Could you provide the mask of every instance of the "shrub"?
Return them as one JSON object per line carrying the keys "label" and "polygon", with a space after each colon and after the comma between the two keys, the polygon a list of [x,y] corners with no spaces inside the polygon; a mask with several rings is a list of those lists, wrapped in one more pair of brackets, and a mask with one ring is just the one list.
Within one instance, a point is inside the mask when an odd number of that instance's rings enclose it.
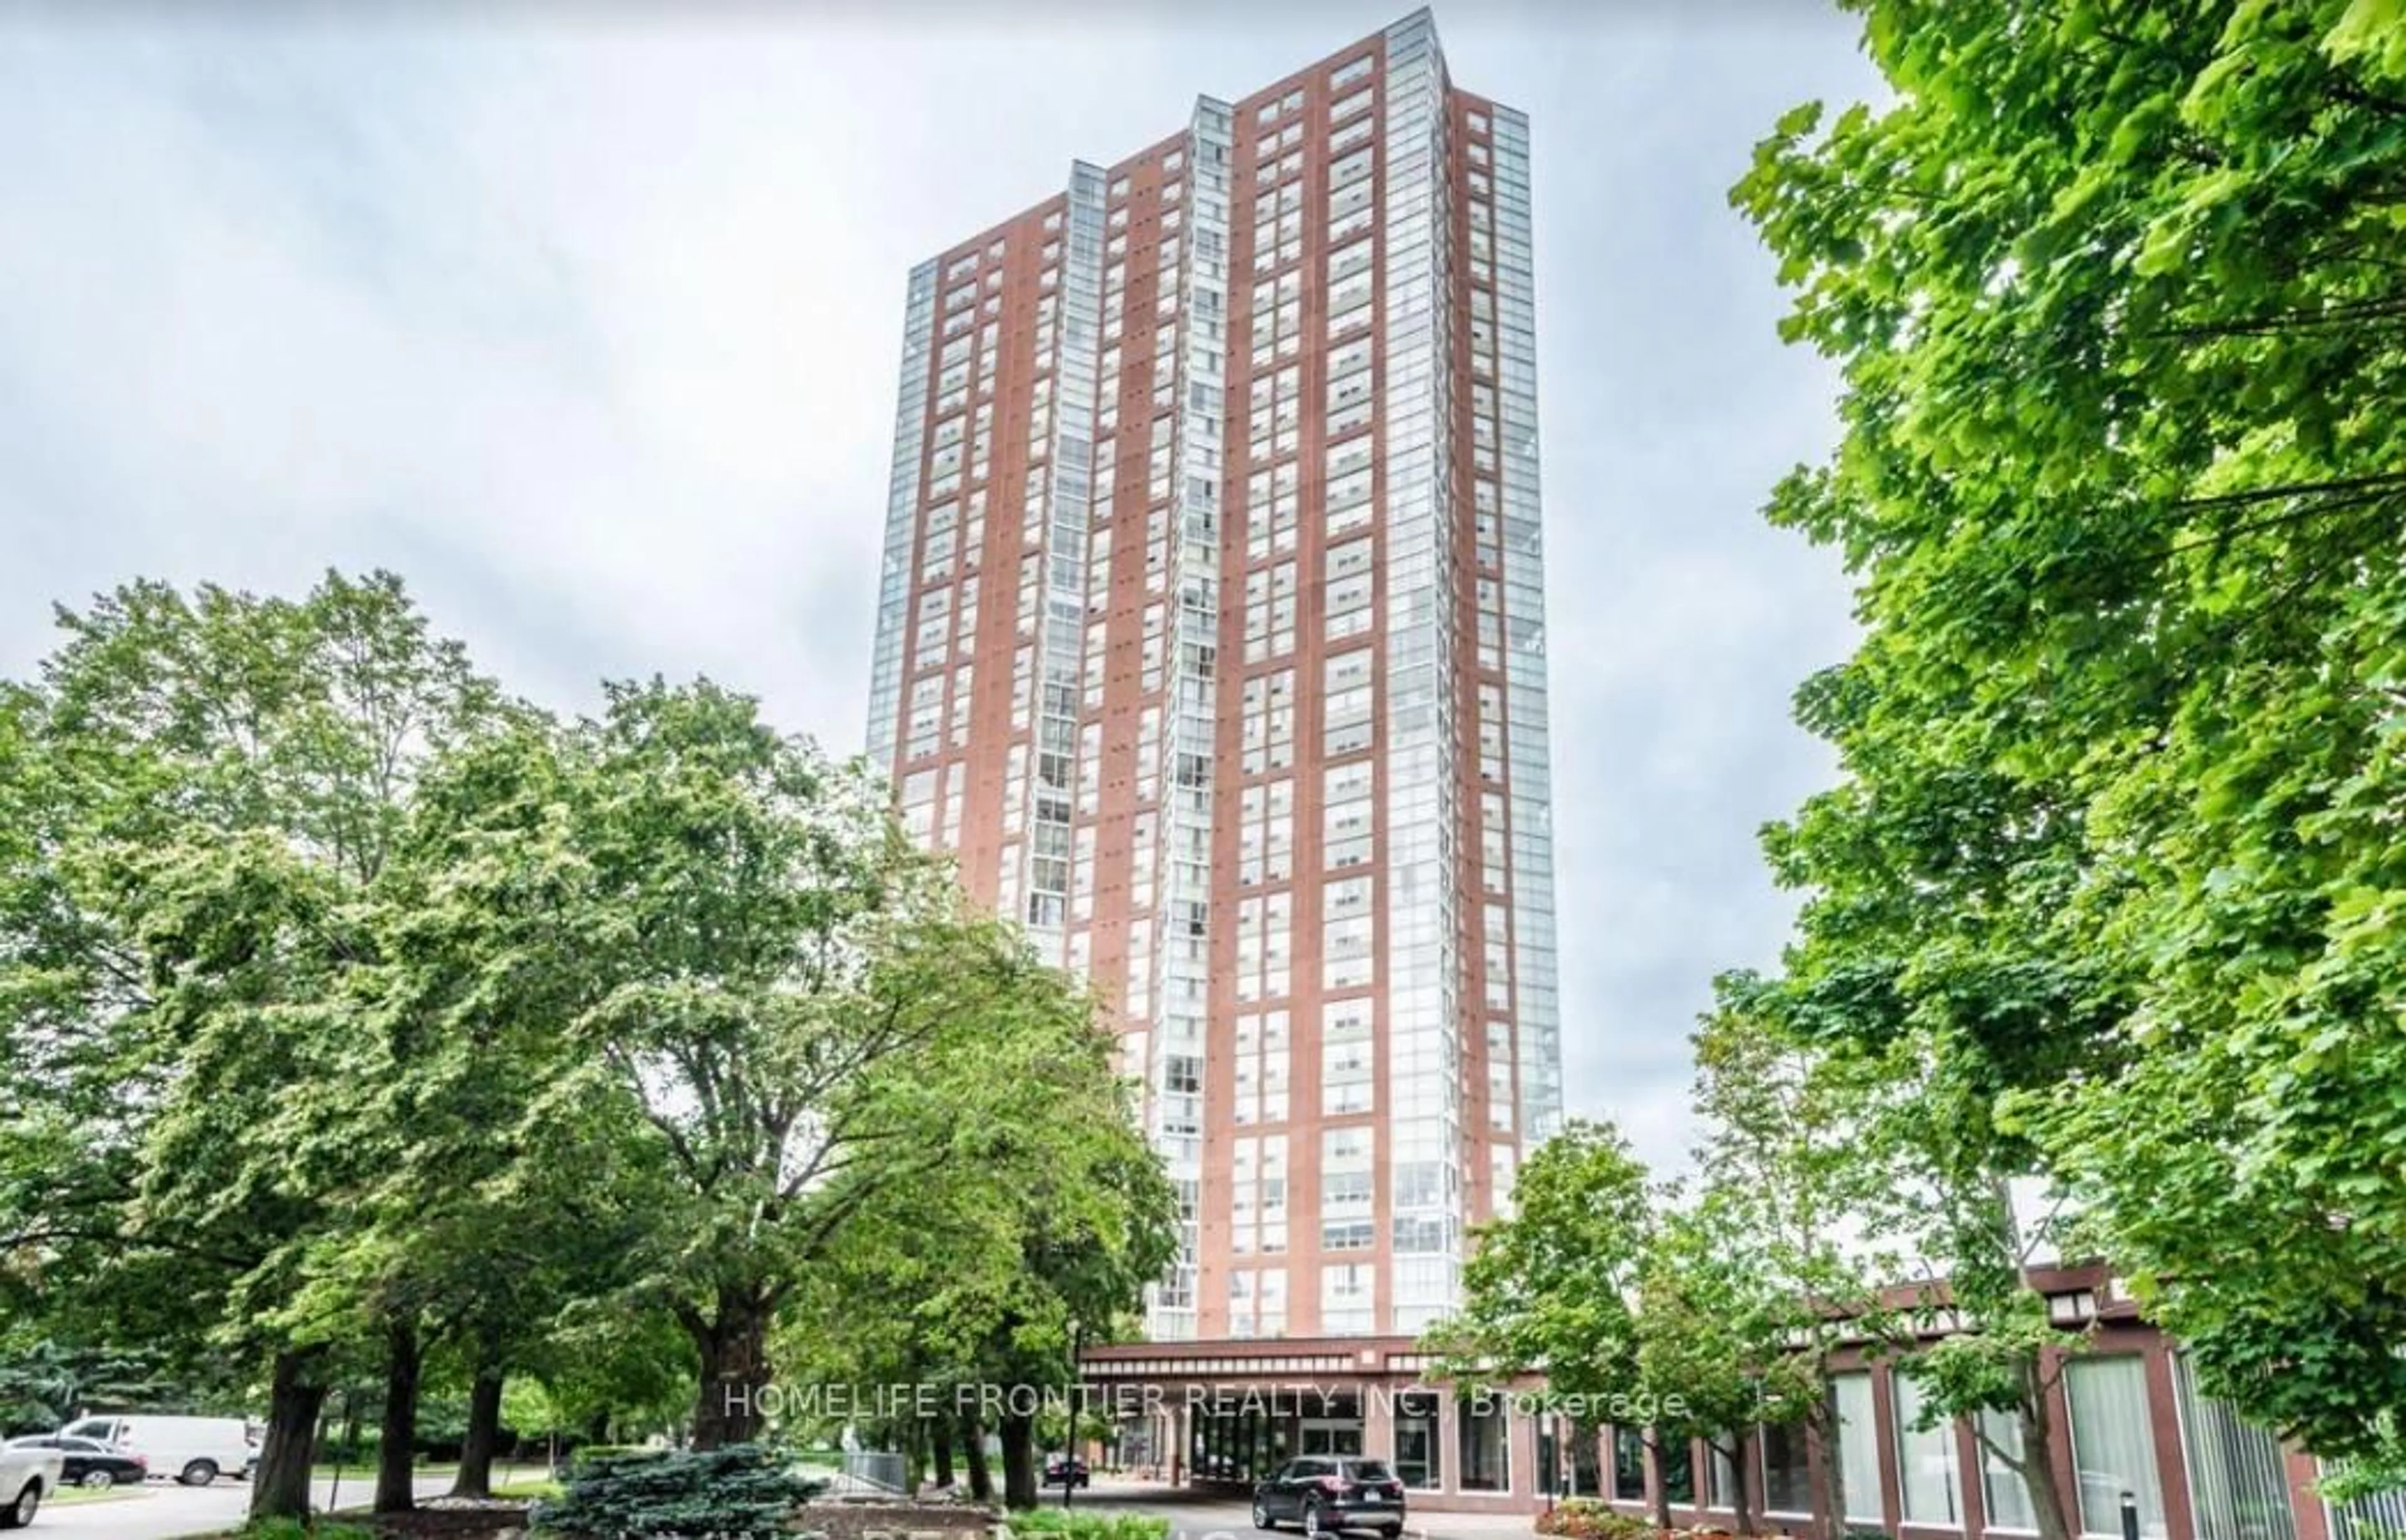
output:
{"label": "shrub", "polygon": [[1046,1540],[1166,1540],[1170,1526],[1166,1519],[1138,1514],[1070,1508],[1046,1507],[1007,1515],[1000,1532],[1002,1540],[1026,1540],[1029,1536]]}
{"label": "shrub", "polygon": [[539,1505],[532,1518],[536,1533],[588,1540],[673,1540],[677,1537],[713,1536],[719,1540],[784,1540],[796,1509],[825,1485],[793,1474],[780,1458],[753,1445],[705,1452],[644,1452],[613,1455],[579,1462],[570,1473],[560,1500]]}
{"label": "shrub", "polygon": [[1558,1502],[1550,1512],[1539,1515],[1536,1527],[1540,1534],[1563,1536],[1569,1540],[1657,1540],[1659,1533],[1650,1520],[1619,1512],[1601,1499],[1576,1497]]}

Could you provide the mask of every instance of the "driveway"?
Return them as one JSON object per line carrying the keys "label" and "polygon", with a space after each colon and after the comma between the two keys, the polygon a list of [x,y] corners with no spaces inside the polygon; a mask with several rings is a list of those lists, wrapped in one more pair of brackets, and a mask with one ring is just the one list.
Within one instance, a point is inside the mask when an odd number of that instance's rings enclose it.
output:
{"label": "driveway", "polygon": [[[251,1491],[248,1483],[226,1478],[207,1488],[185,1488],[167,1481],[147,1483],[139,1493],[96,1502],[45,1505],[30,1530],[23,1533],[32,1540],[52,1535],[106,1536],[108,1540],[175,1540],[178,1537],[212,1534],[237,1527],[247,1515]],[[355,1474],[344,1477],[338,1497],[346,1506],[364,1502],[372,1491],[372,1475]],[[449,1490],[450,1476],[421,1479],[415,1488],[420,1498],[440,1495]],[[321,1480],[315,1485],[312,1501],[322,1508],[337,1496],[331,1482]]]}
{"label": "driveway", "polygon": [[[1075,1493],[1073,1506],[1141,1513],[1164,1519],[1170,1524],[1170,1540],[1265,1540],[1252,1524],[1249,1503],[1240,1499],[1192,1492],[1180,1489],[1115,1482],[1099,1476],[1095,1487]],[[1532,1514],[1414,1513],[1408,1519],[1404,1540],[1530,1540],[1534,1533]],[[1058,1505],[1059,1492],[1048,1488],[1046,1506]],[[1299,1533],[1291,1525],[1280,1533],[1289,1540],[1299,1540]],[[1347,1540],[1375,1540],[1366,1531]]]}

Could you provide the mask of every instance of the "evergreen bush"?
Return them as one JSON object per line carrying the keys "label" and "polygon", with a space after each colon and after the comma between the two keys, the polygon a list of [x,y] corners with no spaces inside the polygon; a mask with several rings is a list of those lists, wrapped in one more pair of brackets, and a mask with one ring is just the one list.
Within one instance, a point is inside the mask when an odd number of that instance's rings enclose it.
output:
{"label": "evergreen bush", "polygon": [[757,1446],[739,1446],[708,1452],[652,1451],[616,1454],[581,1462],[571,1470],[562,1498],[538,1505],[532,1517],[536,1533],[572,1540],[763,1540],[788,1535],[796,1509],[825,1485],[795,1474],[782,1457]]}

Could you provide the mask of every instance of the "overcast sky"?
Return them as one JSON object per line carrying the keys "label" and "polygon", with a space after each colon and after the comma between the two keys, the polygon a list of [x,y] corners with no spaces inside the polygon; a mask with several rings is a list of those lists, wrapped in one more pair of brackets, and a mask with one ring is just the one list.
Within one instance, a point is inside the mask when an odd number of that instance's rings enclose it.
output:
{"label": "overcast sky", "polygon": [[[506,27],[442,3],[365,29],[358,8],[111,7],[0,13],[0,672],[21,675],[50,645],[49,608],[138,574],[297,591],[327,565],[400,570],[437,621],[517,691],[568,710],[591,707],[602,676],[704,673],[763,697],[776,720],[848,753],[860,747],[904,279],[912,262],[1060,189],[1073,156],[1107,162],[1182,126],[1196,92],[1235,98],[1391,21],[1407,6],[1339,4],[715,7],[518,5]],[[1621,1122],[1649,1157],[1676,1161],[1685,1142],[1688,1034],[1717,970],[1775,959],[1792,908],[1763,878],[1755,831],[1830,776],[1828,756],[1787,720],[1794,683],[1848,645],[1847,593],[1832,559],[1759,520],[1776,477],[1832,441],[1830,372],[1776,342],[1773,266],[1724,198],[1755,141],[1789,105],[1869,92],[1852,23],[1817,0],[1573,0],[1522,8],[1481,2],[1436,9],[1454,79],[1532,114],[1567,1105]]]}

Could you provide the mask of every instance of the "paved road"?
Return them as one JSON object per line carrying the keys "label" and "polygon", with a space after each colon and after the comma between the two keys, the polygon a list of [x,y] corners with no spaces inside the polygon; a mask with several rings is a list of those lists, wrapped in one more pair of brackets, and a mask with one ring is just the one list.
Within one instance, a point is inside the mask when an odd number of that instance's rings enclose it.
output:
{"label": "paved road", "polygon": [[[211,1534],[238,1526],[247,1513],[251,1490],[247,1482],[225,1478],[205,1489],[188,1489],[166,1481],[147,1483],[140,1495],[99,1502],[44,1506],[27,1535],[29,1540],[53,1535],[106,1536],[109,1540],[175,1540],[178,1537]],[[345,1476],[340,1488],[340,1501],[346,1505],[364,1501],[370,1493],[372,1477],[363,1473]],[[449,1490],[449,1476],[420,1480],[415,1489],[421,1497],[436,1496]],[[317,1482],[312,1500],[322,1507],[336,1498],[330,1481]]]}
{"label": "paved road", "polygon": [[[1175,1489],[1122,1484],[1106,1479],[1074,1495],[1072,1505],[1146,1513],[1169,1521],[1172,1540],[1267,1540],[1252,1525],[1249,1504],[1242,1500],[1194,1494]],[[1534,1533],[1532,1516],[1525,1514],[1416,1513],[1409,1517],[1405,1540],[1528,1540]],[[1291,1525],[1280,1533],[1289,1540],[1297,1540],[1297,1532]],[[1048,1490],[1047,1505],[1058,1505],[1058,1490]],[[1367,1531],[1347,1540],[1371,1540]]]}

